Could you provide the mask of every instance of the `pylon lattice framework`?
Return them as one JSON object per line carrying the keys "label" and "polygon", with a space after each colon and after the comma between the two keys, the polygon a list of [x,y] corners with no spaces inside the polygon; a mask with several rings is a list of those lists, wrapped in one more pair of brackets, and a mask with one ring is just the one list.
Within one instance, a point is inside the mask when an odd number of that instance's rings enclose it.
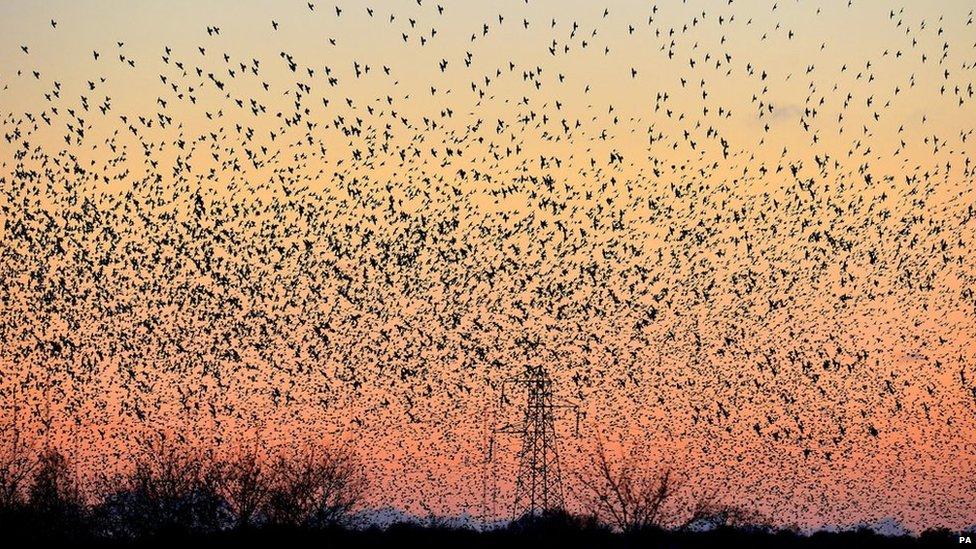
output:
{"label": "pylon lattice framework", "polygon": [[[564,501],[555,422],[555,413],[560,410],[571,410],[576,413],[576,432],[578,433],[579,417],[578,406],[556,403],[553,396],[553,382],[543,366],[527,367],[524,377],[507,380],[506,383],[524,386],[526,390],[526,404],[521,426],[499,429],[500,432],[521,435],[521,448],[519,452],[512,517],[537,516],[545,511],[564,507]],[[504,402],[504,385],[501,396]]]}

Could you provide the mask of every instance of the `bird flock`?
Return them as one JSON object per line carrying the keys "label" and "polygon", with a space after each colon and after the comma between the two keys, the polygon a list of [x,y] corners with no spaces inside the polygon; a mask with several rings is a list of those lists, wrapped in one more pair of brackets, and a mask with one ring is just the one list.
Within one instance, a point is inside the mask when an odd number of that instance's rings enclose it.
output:
{"label": "bird flock", "polygon": [[773,1],[568,3],[534,0],[482,3],[434,0],[299,2],[258,6],[140,3],[125,6],[15,3],[0,39],[0,398],[4,423],[70,448],[83,475],[115,467],[144,434],[171,430],[183,442],[205,448],[230,447],[250,438],[351,440],[369,462],[372,505],[433,514],[473,514],[483,502],[483,477],[510,487],[513,454],[497,447],[486,462],[487,433],[518,412],[517,402],[499,403],[500,384],[530,365],[546,365],[560,395],[584,411],[580,438],[560,424],[563,467],[584,461],[594,440],[682,469],[696,484],[780,521],[818,528],[893,518],[909,529],[976,524],[976,295],[976,134],[976,28],[972,2],[909,3]]}

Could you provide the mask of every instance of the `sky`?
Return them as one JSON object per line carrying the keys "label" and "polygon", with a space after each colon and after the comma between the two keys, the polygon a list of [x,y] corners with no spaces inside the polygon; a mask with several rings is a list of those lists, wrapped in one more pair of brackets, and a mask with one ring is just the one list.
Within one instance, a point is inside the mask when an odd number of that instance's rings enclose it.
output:
{"label": "sky", "polygon": [[119,467],[147,433],[167,432],[199,450],[228,454],[255,443],[290,451],[303,440],[350,444],[362,455],[373,484],[369,504],[417,513],[503,517],[509,510],[518,440],[491,432],[519,419],[517,402],[501,401],[501,383],[535,364],[550,370],[559,397],[583,410],[579,433],[568,419],[557,423],[568,502],[598,442],[649,475],[667,466],[683,475],[687,499],[708,496],[764,514],[777,524],[817,528],[893,519],[911,530],[974,525],[976,415],[973,116],[976,29],[971,1],[914,3],[769,1],[695,2],[305,2],[14,2],[0,5],[0,253],[0,388],[4,418],[41,441],[67,446],[85,479]]}

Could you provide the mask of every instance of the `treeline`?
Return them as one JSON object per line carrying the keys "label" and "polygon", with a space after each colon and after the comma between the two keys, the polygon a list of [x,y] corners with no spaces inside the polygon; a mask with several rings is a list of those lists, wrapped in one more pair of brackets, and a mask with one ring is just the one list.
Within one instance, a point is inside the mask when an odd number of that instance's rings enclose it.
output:
{"label": "treeline", "polygon": [[0,527],[7,537],[129,540],[201,536],[227,531],[249,531],[261,528],[301,530],[323,530],[347,527],[353,510],[361,501],[367,488],[366,473],[353,451],[323,446],[306,446],[283,455],[267,456],[255,451],[243,451],[229,459],[219,459],[167,441],[162,435],[147,442],[132,459],[125,473],[104,474],[83,490],[73,467],[63,453],[51,447],[38,451],[13,445],[0,460]]}
{"label": "treeline", "polygon": [[699,547],[721,545],[759,547],[788,546],[815,547],[859,546],[912,547],[958,543],[958,533],[931,530],[920,537],[887,538],[867,530],[804,536],[791,529],[773,528],[759,516],[716,504],[711,500],[697,503],[679,523],[672,503],[678,487],[668,471],[651,477],[639,475],[632,464],[613,463],[599,447],[590,466],[576,473],[583,491],[576,496],[585,512],[581,515],[555,509],[540,516],[527,516],[487,531],[457,528],[436,520],[397,524],[385,529],[358,523],[356,517],[368,489],[368,473],[354,451],[322,445],[307,445],[278,456],[247,449],[223,460],[157,436],[134,454],[125,472],[100,474],[94,486],[82,487],[67,456],[50,446],[39,451],[14,444],[0,455],[0,541],[15,542],[37,540],[120,545],[175,542],[214,545],[250,543],[385,547],[392,545],[435,547],[562,546],[583,547]]}

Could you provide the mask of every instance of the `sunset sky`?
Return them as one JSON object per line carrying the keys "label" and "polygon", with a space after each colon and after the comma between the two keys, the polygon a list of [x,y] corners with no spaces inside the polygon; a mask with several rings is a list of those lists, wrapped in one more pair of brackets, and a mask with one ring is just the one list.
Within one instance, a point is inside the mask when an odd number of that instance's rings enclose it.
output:
{"label": "sunset sky", "polygon": [[540,363],[550,369],[560,398],[585,411],[578,436],[569,418],[557,424],[568,504],[597,441],[649,473],[668,466],[687,479],[686,488],[806,529],[842,527],[892,518],[909,530],[976,525],[976,306],[975,26],[973,2],[759,1],[616,2],[552,1],[455,2],[251,1],[14,1],[0,5],[0,392],[4,421],[31,433],[33,441],[67,446],[84,479],[120,467],[145,434],[166,431],[202,451],[233,452],[250,443],[291,449],[303,439],[349,444],[365,459],[371,479],[370,505],[413,513],[500,518],[508,514],[518,440],[491,431],[518,418],[518,400],[501,406],[500,383]]}

